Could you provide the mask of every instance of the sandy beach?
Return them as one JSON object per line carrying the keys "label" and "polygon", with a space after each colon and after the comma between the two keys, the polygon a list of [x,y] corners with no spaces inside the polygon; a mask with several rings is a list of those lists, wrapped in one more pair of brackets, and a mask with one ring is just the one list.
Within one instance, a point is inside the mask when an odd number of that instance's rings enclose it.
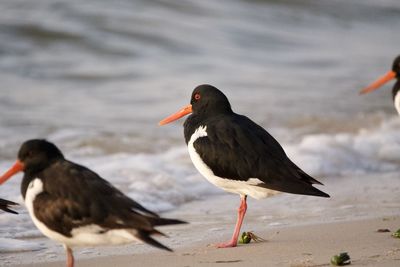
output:
{"label": "sandy beach", "polygon": [[[400,266],[400,239],[393,238],[390,234],[400,228],[400,217],[398,212],[399,194],[397,185],[390,194],[375,194],[367,190],[373,185],[354,186],[367,177],[361,176],[350,179],[337,180],[335,184],[328,184],[324,187],[333,197],[328,199],[286,194],[282,194],[260,201],[249,199],[249,207],[242,231],[252,231],[267,241],[242,245],[232,249],[217,249],[212,244],[228,240],[231,235],[236,217],[236,206],[239,201],[238,196],[231,194],[223,194],[189,203],[176,210],[162,214],[164,216],[184,219],[188,221],[187,225],[162,227],[158,228],[170,237],[157,239],[173,249],[173,253],[161,251],[144,244],[136,244],[112,247],[82,248],[75,249],[76,266],[226,266],[329,266],[329,261],[332,256],[341,252],[348,252],[352,261],[352,266]],[[31,252],[0,254],[0,258],[5,266],[64,266],[65,256],[62,246],[45,238],[40,238],[32,241],[42,244],[43,249]],[[395,181],[396,177],[380,177],[378,182],[386,188]],[[388,229],[392,232],[378,233],[377,229]],[[350,195],[349,190],[353,191],[355,196]],[[344,184],[352,185],[345,189]],[[373,187],[378,189],[378,184]]]}
{"label": "sandy beach", "polygon": [[[390,232],[378,233],[377,229],[388,229],[392,231],[400,226],[400,217],[383,217],[385,218],[368,219],[344,222],[326,223],[310,225],[289,227],[278,227],[256,233],[265,238],[265,242],[246,244],[230,249],[217,249],[210,245],[211,240],[196,242],[194,246],[186,248],[179,248],[173,253],[153,251],[142,254],[137,254],[107,257],[102,256],[90,259],[77,259],[77,266],[200,266],[293,266],[330,266],[329,261],[332,255],[347,251],[351,257],[351,266],[400,266],[400,240],[392,237]],[[53,262],[24,265],[20,266],[62,266],[65,262]],[[224,239],[230,236],[224,234]]]}

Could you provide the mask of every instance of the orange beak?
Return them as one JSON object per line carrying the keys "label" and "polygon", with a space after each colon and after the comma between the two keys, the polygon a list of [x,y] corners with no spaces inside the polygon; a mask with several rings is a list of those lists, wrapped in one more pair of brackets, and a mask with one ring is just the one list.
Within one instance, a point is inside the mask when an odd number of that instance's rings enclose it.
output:
{"label": "orange beak", "polygon": [[192,106],[193,105],[189,104],[177,112],[173,114],[162,120],[158,123],[160,127],[161,126],[167,124],[176,120],[188,114],[192,113]]}
{"label": "orange beak", "polygon": [[360,91],[360,94],[363,94],[371,92],[377,89],[389,81],[395,78],[396,76],[396,72],[392,71],[390,71],[385,74],[385,75],[381,77],[371,84]]}
{"label": "orange beak", "polygon": [[24,165],[21,161],[17,160],[11,168],[5,173],[1,176],[0,177],[0,185],[2,184],[14,175],[19,172],[24,170]]}

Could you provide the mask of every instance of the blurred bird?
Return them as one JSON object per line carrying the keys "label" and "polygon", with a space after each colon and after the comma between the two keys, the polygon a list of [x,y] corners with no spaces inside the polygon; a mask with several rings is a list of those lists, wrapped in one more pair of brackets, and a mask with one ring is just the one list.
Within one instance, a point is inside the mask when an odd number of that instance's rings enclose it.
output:
{"label": "blurred bird", "polygon": [[169,251],[171,250],[151,237],[151,235],[164,235],[153,227],[157,226],[186,223],[179,220],[162,218],[128,197],[94,172],[85,167],[66,160],[60,150],[53,144],[45,140],[33,139],[23,143],[18,154],[18,159],[8,171],[0,177],[0,185],[20,171],[24,172],[21,188],[22,195],[30,215],[37,228],[46,236],[63,244],[67,254],[67,266],[71,267],[75,264],[71,247],[79,246],[114,245],[129,243],[135,241],[141,241],[153,246]]}
{"label": "blurred bird", "polygon": [[392,66],[392,70],[388,71],[386,74],[379,78],[368,86],[364,88],[360,91],[360,94],[364,94],[369,93],[379,88],[391,80],[396,78],[397,80],[392,90],[392,96],[395,108],[400,115],[400,92],[399,94],[400,88],[400,55],[395,58],[395,59]]}

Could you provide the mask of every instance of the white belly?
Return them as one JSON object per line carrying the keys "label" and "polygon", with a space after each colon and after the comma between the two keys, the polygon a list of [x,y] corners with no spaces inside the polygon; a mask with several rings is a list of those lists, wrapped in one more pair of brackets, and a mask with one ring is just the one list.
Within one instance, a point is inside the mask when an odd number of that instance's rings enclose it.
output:
{"label": "white belly", "polygon": [[62,243],[70,247],[77,246],[85,246],[108,245],[113,245],[129,243],[135,241],[140,241],[133,235],[135,234],[134,230],[128,229],[110,230],[103,233],[98,233],[104,229],[97,225],[89,225],[73,229],[71,233],[73,237],[67,237],[57,232],[50,229],[43,223],[36,218],[33,207],[33,202],[38,194],[40,194],[43,190],[43,184],[40,179],[34,179],[29,183],[25,198],[25,204],[29,212],[31,218],[35,225],[46,237]]}
{"label": "white belly", "polygon": [[398,92],[397,93],[394,99],[394,104],[396,109],[399,114],[400,114],[400,91]]}
{"label": "white belly", "polygon": [[232,193],[236,193],[242,195],[248,195],[256,199],[266,198],[266,197],[280,193],[276,191],[257,186],[257,184],[262,184],[263,182],[257,178],[251,178],[247,181],[237,181],[224,178],[216,176],[213,172],[204,162],[196,151],[193,144],[199,138],[207,136],[207,126],[200,126],[192,135],[188,143],[188,148],[189,154],[194,165],[201,174],[210,182],[216,186],[224,190]]}

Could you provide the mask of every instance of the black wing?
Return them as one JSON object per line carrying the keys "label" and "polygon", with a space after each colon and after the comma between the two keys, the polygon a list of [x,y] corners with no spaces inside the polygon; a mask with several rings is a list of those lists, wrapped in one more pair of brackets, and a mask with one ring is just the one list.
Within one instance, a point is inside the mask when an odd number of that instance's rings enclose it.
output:
{"label": "black wing", "polygon": [[17,214],[19,214],[15,211],[8,208],[11,206],[15,206],[19,204],[16,203],[8,200],[2,199],[0,199],[0,209],[10,213]]}
{"label": "black wing", "polygon": [[245,181],[251,178],[258,178],[265,183],[258,185],[271,189],[290,193],[311,195],[327,197],[330,196],[312,186],[312,184],[321,184],[298,167],[288,158],[280,144],[266,131],[245,116],[235,114],[230,116],[217,116],[205,123],[207,126],[207,136],[197,139],[194,144],[196,150],[204,162],[209,166],[216,176],[232,179]]}
{"label": "black wing", "polygon": [[[99,225],[106,231],[109,229],[116,229],[129,228],[138,230],[138,234],[145,236],[154,233],[160,233],[153,227],[159,225],[185,223],[178,220],[158,218],[158,215],[146,209],[141,205],[128,197],[105,180],[92,171],[82,166],[63,160],[54,164],[41,173],[40,177],[44,182],[44,191],[35,198],[34,202],[35,216],[50,228],[67,236],[71,236],[71,229],[78,227],[93,224]],[[46,183],[46,180],[51,180],[52,182]]]}

